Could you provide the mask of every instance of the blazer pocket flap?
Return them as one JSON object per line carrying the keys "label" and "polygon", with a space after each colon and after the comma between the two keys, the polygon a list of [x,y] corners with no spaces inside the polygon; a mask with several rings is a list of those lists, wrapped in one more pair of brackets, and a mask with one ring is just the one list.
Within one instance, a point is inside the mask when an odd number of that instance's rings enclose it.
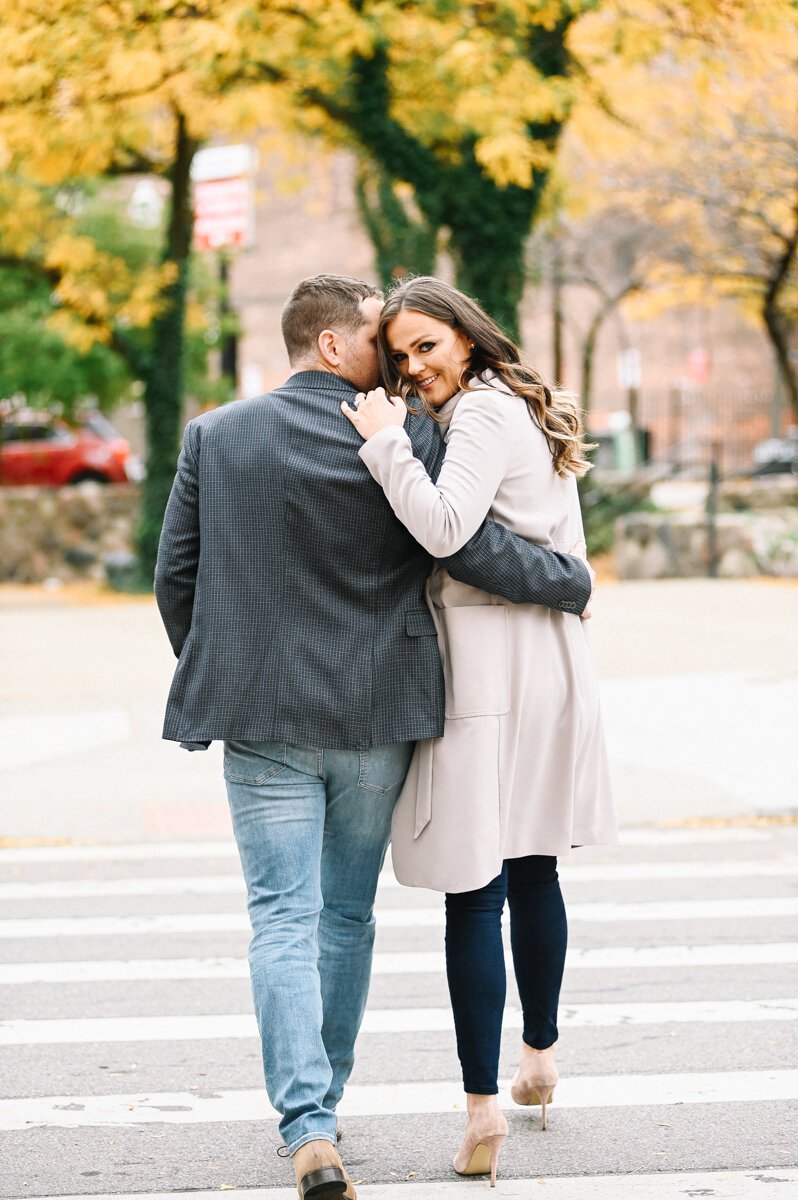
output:
{"label": "blazer pocket flap", "polygon": [[437,632],[434,620],[428,610],[419,610],[406,613],[406,631],[408,636],[415,637],[431,636],[436,638]]}

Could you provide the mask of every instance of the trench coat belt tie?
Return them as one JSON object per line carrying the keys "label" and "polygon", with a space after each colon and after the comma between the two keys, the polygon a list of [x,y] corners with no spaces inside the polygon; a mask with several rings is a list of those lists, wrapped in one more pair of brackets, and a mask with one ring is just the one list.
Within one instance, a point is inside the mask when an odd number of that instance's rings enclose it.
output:
{"label": "trench coat belt tie", "polygon": [[431,820],[432,810],[433,757],[436,740],[428,739],[418,743],[417,759],[414,840],[419,837]]}

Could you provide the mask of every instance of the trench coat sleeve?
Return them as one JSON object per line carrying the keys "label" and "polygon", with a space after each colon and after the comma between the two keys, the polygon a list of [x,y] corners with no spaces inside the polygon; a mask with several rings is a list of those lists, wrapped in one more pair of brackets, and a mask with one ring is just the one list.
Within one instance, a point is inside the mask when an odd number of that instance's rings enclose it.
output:
{"label": "trench coat sleeve", "polygon": [[[580,557],[556,551],[527,540],[487,516],[472,537],[453,555],[440,561],[452,578],[477,589],[501,596],[515,604],[536,604],[581,614],[590,599],[592,584],[586,564]],[[415,455],[425,466],[432,480],[436,482],[444,460],[445,444],[436,427],[435,434],[421,452],[414,446]],[[409,433],[413,426],[406,421],[405,428]],[[420,419],[416,414],[409,421]]]}
{"label": "trench coat sleeve", "polygon": [[460,550],[485,519],[509,465],[511,438],[505,397],[492,390],[477,390],[461,398],[451,421],[445,458],[436,484],[432,481],[421,463],[413,457],[410,441],[403,428],[393,426],[382,430],[364,443],[359,452],[374,479],[379,483],[398,518],[416,539],[436,558],[444,558]]}
{"label": "trench coat sleeve", "polygon": [[179,657],[191,626],[199,558],[200,538],[198,495],[198,431],[191,421],[186,427],[176,473],[166,510],[159,545],[155,575],[155,592],[159,610],[175,655]]}

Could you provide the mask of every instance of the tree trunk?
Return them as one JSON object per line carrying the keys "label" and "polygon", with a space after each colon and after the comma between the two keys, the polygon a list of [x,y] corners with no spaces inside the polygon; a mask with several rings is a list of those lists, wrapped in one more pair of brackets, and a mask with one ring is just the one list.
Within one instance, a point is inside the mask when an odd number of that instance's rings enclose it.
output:
{"label": "tree trunk", "polygon": [[433,274],[435,270],[439,228],[422,214],[414,215],[396,193],[392,179],[377,163],[363,163],[358,170],[355,181],[355,195],[362,222],[372,244],[378,276],[383,288],[388,288],[391,283],[408,275]]}
{"label": "tree trunk", "polygon": [[[642,289],[642,280],[634,279],[626,283],[614,293],[609,295],[595,282],[590,284],[600,297],[601,302],[589,326],[582,348],[581,362],[582,372],[582,387],[580,401],[586,417],[589,412],[592,399],[593,364],[598,337],[602,327],[608,318],[625,298]],[[632,402],[630,389],[630,413],[632,404],[636,404],[636,399]]]}
{"label": "tree trunk", "polygon": [[536,173],[532,188],[524,189],[513,186],[501,188],[485,175],[477,164],[467,157],[460,168],[453,171],[449,193],[451,198],[446,220],[450,230],[449,248],[455,263],[457,285],[477,301],[514,341],[520,341],[519,310],[525,283],[524,252],[527,237],[539,204],[545,177],[544,172]]}
{"label": "tree trunk", "polygon": [[793,209],[793,231],[785,245],[783,252],[775,263],[773,274],[768,283],[763,302],[762,315],[766,330],[774,349],[779,374],[789,397],[793,416],[798,422],[798,379],[795,366],[790,356],[789,335],[792,325],[780,305],[782,292],[788,281],[795,263],[798,250],[798,202]]}
{"label": "tree trunk", "polygon": [[231,302],[230,290],[231,257],[228,250],[222,248],[218,254],[219,307],[220,339],[220,373],[222,378],[229,386],[231,399],[236,397],[238,379],[238,351],[239,329],[237,312]]}
{"label": "tree trunk", "polygon": [[461,290],[476,300],[509,337],[516,343],[520,341],[519,307],[523,291],[523,271],[521,260],[523,249],[523,240],[515,254],[502,247],[503,254],[497,253],[489,260],[468,253],[467,243],[464,249],[463,241],[456,242],[453,230],[451,244],[456,260],[456,283]]}
{"label": "tree trunk", "polygon": [[604,320],[605,314],[600,311],[592,321],[582,347],[581,364],[581,394],[579,400],[586,419],[589,413],[592,399],[592,385],[594,357],[599,330]]}
{"label": "tree trunk", "polygon": [[562,386],[565,374],[563,335],[564,331],[563,290],[564,282],[561,246],[555,237],[553,248],[551,289],[552,293],[552,324],[553,346],[553,381],[558,386]]}
{"label": "tree trunk", "polygon": [[180,439],[184,392],[185,314],[193,223],[190,181],[190,168],[196,145],[187,132],[185,117],[179,112],[176,117],[175,153],[170,175],[172,184],[170,213],[163,262],[175,265],[176,277],[162,292],[160,311],[151,326],[152,340],[144,375],[147,451],[147,474],[143,489],[142,510],[137,537],[137,553],[143,581],[150,582],[153,576],[163,516],[173,480]]}
{"label": "tree trunk", "polygon": [[765,328],[774,350],[778,373],[789,398],[794,421],[798,422],[798,379],[795,365],[791,358],[789,342],[789,326],[778,306],[778,295],[768,290],[762,312]]}
{"label": "tree trunk", "polygon": [[[423,217],[432,229],[449,228],[449,248],[454,261],[458,286],[477,300],[515,341],[519,336],[519,308],[525,285],[524,250],[530,228],[539,210],[542,190],[548,176],[545,170],[535,172],[529,187],[499,186],[488,176],[474,154],[474,137],[458,148],[457,162],[423,144],[392,117],[387,48],[378,44],[370,57],[355,56],[350,74],[350,106],[343,114],[338,109],[331,114],[344,121],[369,156],[391,180],[410,182]],[[536,27],[533,59],[544,77],[567,73],[566,33],[570,16],[549,32]],[[530,135],[553,152],[564,123],[559,119],[529,127]]]}
{"label": "tree trunk", "polygon": [[794,420],[798,423],[798,377],[795,366],[791,358],[787,330],[787,324],[782,315],[775,306],[766,304],[763,308],[763,318],[767,334],[774,350],[779,376],[788,395]]}

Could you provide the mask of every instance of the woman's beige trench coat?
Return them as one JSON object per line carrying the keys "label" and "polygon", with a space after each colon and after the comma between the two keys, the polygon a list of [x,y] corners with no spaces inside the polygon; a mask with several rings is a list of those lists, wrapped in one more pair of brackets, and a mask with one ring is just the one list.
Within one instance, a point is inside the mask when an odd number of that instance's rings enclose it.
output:
{"label": "woman's beige trench coat", "polygon": [[[617,833],[599,711],[599,696],[586,623],[578,616],[534,605],[518,605],[455,581],[439,566],[428,583],[428,598],[437,626],[446,682],[446,717],[444,738],[419,742],[393,820],[392,854],[395,873],[403,884],[456,892],[480,888],[499,874],[504,859],[534,854],[561,856],[573,846],[617,841]],[[585,551],[575,477],[557,477],[545,437],[530,417],[525,401],[494,380],[457,394],[439,411],[446,422],[447,453],[437,484],[431,482],[402,428],[387,428],[365,442],[359,453],[404,525],[438,559],[454,553],[471,537],[487,514],[521,536],[560,551]]]}

